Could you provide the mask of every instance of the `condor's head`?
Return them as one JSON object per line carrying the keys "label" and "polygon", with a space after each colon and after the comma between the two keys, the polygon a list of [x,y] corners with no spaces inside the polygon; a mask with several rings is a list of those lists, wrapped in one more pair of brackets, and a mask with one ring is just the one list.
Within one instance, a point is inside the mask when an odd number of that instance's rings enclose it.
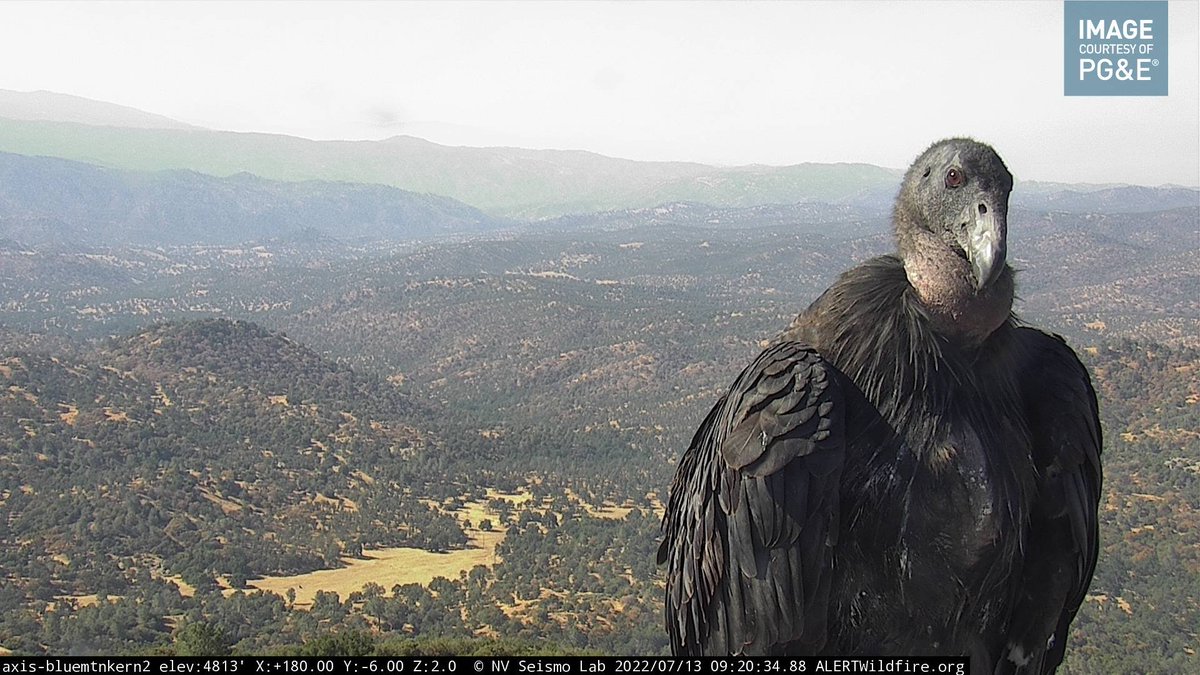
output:
{"label": "condor's head", "polygon": [[937,142],[920,155],[907,171],[893,211],[898,251],[913,290],[943,333],[980,342],[1007,319],[1011,308],[1013,289],[1012,272],[1006,261],[1008,200],[1014,180],[1001,158],[990,146],[967,138],[952,138]]}

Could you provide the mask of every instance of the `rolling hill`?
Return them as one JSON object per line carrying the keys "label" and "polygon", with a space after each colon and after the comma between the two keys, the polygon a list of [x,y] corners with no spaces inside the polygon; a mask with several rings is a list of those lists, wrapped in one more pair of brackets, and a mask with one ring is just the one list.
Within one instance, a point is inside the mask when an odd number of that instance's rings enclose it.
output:
{"label": "rolling hill", "polygon": [[338,366],[285,337],[244,322],[206,320],[157,325],[92,350],[55,355],[8,351],[0,358],[0,480],[6,517],[0,550],[5,568],[24,578],[36,565],[55,564],[49,586],[25,592],[70,596],[121,592],[137,576],[179,577],[192,587],[212,586],[218,577],[234,587],[244,587],[246,579],[264,574],[297,573],[339,564],[339,556],[366,546],[409,545],[436,548],[461,547],[466,541],[456,521],[431,510],[417,499],[438,495],[443,473],[422,468],[439,454],[442,441],[428,427],[429,411],[389,383]]}

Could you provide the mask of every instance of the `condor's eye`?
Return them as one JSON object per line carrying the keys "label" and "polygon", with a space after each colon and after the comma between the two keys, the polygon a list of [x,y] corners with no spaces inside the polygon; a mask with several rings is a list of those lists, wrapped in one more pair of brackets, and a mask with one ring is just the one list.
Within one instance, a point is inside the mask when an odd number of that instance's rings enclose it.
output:
{"label": "condor's eye", "polygon": [[956,188],[961,186],[965,181],[963,174],[958,168],[952,168],[948,170],[945,179],[945,185],[949,188]]}

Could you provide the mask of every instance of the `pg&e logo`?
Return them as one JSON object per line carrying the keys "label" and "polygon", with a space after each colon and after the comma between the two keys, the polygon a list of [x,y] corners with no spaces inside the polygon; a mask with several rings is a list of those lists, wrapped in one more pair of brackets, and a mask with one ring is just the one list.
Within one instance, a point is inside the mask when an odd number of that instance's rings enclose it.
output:
{"label": "pg&e logo", "polygon": [[1168,94],[1167,2],[1163,0],[1064,0],[1064,94],[1068,96],[1164,96]]}

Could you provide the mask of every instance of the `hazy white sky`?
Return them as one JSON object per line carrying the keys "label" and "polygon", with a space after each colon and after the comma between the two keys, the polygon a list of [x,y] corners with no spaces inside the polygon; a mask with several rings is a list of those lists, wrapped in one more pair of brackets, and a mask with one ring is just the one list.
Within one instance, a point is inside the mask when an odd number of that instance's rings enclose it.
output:
{"label": "hazy white sky", "polygon": [[1170,95],[1166,97],[1064,97],[1063,92],[1063,2],[1033,2],[675,2],[671,3],[543,2],[426,3],[414,2],[0,3],[0,89],[49,90],[118,103],[210,128],[289,134],[318,139],[376,139],[405,133],[448,144],[582,149],[633,159],[689,160],[723,164],[858,161],[902,168],[930,142],[950,134],[968,134],[994,144],[1020,179],[1200,185],[1200,13],[1194,0],[1169,3]]}

